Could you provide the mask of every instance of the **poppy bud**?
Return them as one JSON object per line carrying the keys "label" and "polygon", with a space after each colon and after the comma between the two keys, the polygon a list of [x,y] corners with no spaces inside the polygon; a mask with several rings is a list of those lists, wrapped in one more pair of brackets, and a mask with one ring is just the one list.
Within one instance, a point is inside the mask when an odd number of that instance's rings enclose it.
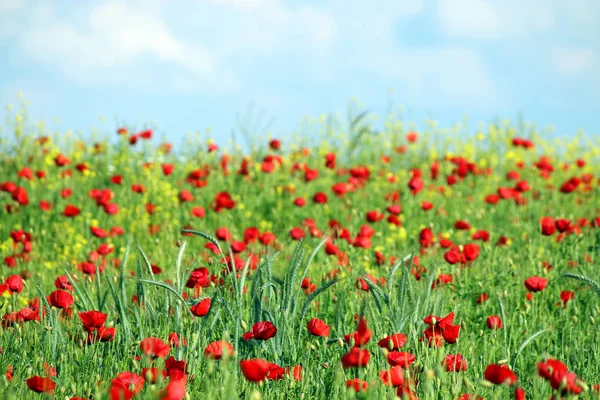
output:
{"label": "poppy bud", "polygon": [[490,388],[493,387],[493,383],[486,380],[482,380],[484,381],[480,381],[480,385],[486,387]]}

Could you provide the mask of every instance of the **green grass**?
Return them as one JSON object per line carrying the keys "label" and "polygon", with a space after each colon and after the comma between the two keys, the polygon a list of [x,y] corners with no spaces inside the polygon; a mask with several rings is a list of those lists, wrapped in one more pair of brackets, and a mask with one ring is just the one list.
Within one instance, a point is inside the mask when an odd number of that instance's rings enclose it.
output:
{"label": "green grass", "polygon": [[[29,122],[24,111],[9,114],[1,136],[9,138],[0,144],[0,183],[11,181],[26,190],[30,204],[21,206],[7,192],[0,192],[0,257],[20,255],[23,244],[13,245],[10,232],[21,229],[31,234],[31,251],[12,268],[4,264],[0,276],[5,279],[17,273],[26,279],[21,293],[5,292],[0,299],[2,315],[21,310],[36,297],[45,313],[39,321],[4,323],[0,330],[0,373],[12,368],[12,378],[0,381],[2,398],[44,398],[28,389],[25,379],[45,374],[44,362],[56,369],[54,398],[108,397],[112,379],[125,370],[141,375],[144,367],[164,368],[164,359],[151,360],[140,351],[140,340],[152,336],[166,341],[173,331],[188,344],[171,348],[169,355],[188,364],[186,398],[256,399],[395,398],[396,390],[381,383],[378,372],[391,368],[377,342],[388,334],[403,333],[408,339],[402,350],[417,356],[405,375],[418,381],[417,392],[420,399],[455,399],[465,392],[493,399],[512,398],[515,389],[483,381],[486,366],[502,362],[512,367],[529,399],[548,399],[554,395],[549,383],[537,376],[537,363],[549,357],[559,359],[586,384],[580,398],[594,398],[591,388],[600,382],[600,357],[598,264],[600,252],[599,206],[600,144],[582,136],[552,144],[536,131],[506,124],[490,125],[473,134],[432,126],[420,132],[417,143],[407,143],[405,126],[391,117],[380,133],[365,113],[347,123],[315,125],[325,135],[283,141],[281,150],[270,150],[264,137],[244,153],[239,147],[207,152],[207,142],[197,141],[168,153],[155,138],[130,146],[126,137],[80,139],[50,132]],[[356,329],[356,315],[365,318],[374,335],[364,347],[372,353],[367,367],[343,370],[340,358],[350,350],[342,338]],[[279,381],[248,382],[240,371],[239,360],[261,358],[283,367],[303,366],[301,382],[287,375]],[[452,312],[461,328],[457,343],[432,348],[422,339],[426,315],[444,316]],[[227,227],[235,241],[243,241],[246,227],[275,234],[276,243],[266,246],[254,241],[238,256],[237,273],[229,273],[224,259],[233,255],[231,242],[216,239],[216,228]],[[89,343],[77,313],[91,309],[108,314],[105,326],[117,328],[113,341]],[[339,237],[333,242],[345,256],[327,256],[325,241],[343,234],[328,223],[335,219],[355,238],[364,224],[374,229],[370,248],[355,247]],[[481,250],[476,260],[463,266],[445,262],[440,235],[459,245],[477,243]],[[62,274],[73,284],[72,318],[67,317],[43,298],[56,290],[52,282]],[[516,170],[532,189],[519,195],[527,204],[505,199],[494,205],[485,203],[485,196],[516,184],[505,175]],[[540,233],[540,217],[564,218],[582,227],[560,241]],[[349,180],[348,169],[366,165],[371,175],[339,199],[330,186]],[[470,173],[453,186],[445,181],[457,166],[448,160],[456,155],[490,173]],[[266,341],[246,341],[241,337],[258,321],[272,321],[278,334]],[[224,339],[236,349],[232,356],[217,362],[203,356],[206,345]],[[120,213],[111,216],[88,195],[92,189],[109,189]],[[207,267],[214,281],[199,291],[185,287],[192,269]],[[77,266],[104,242],[115,250],[94,260],[94,275],[85,275]],[[400,191],[401,227],[387,222],[387,195]],[[468,365],[465,372],[447,373],[441,365],[447,354],[462,354]],[[328,338],[310,336],[305,327],[311,318],[320,318],[332,328]],[[537,274],[548,279],[547,287],[528,300],[524,280]],[[593,178],[569,194],[558,191],[564,181],[589,174]],[[91,235],[89,227],[122,227],[125,235],[100,238]],[[215,194],[228,191],[235,202],[234,208],[214,211]],[[421,170],[425,188],[414,196],[408,187],[413,167]],[[196,188],[185,180],[190,172],[199,168],[208,172],[205,186]],[[267,154],[282,156],[282,164],[271,173],[261,172],[261,163]],[[146,385],[135,398],[156,398],[168,382]],[[203,317],[195,317],[189,309],[203,298],[211,298],[210,312]],[[366,394],[346,389],[346,380],[361,378],[370,384]],[[422,251],[418,234],[428,226],[436,237],[431,247]],[[547,154],[555,170],[545,179],[534,164]],[[534,149],[512,146],[513,137],[531,137]],[[81,214],[71,219],[61,215],[67,203],[81,208]],[[486,317],[500,315],[504,329],[487,329]],[[304,227],[305,239],[295,242],[288,233],[293,227]],[[383,220],[368,224],[365,214],[374,210],[385,213]],[[317,179],[305,182],[303,164],[320,172]],[[475,230],[488,230],[489,243],[470,239]],[[325,168],[325,153],[337,154],[336,169]],[[440,274],[452,274],[452,283],[432,286]],[[237,173],[243,158],[251,161],[247,177]],[[311,200],[317,191],[327,194],[327,204],[316,204]],[[456,220],[467,220],[473,228],[467,231],[454,229]],[[178,196],[182,189],[192,192],[193,201],[180,203]],[[201,206],[207,211],[204,219],[191,216],[191,208]],[[300,287],[306,277],[316,286],[310,295]],[[59,168],[54,161],[60,152],[72,162]],[[429,167],[437,160],[440,166],[439,177],[432,180]],[[560,293],[569,290],[576,295],[562,307]],[[24,166],[35,172],[31,180],[17,176]],[[304,218],[312,218],[320,233],[313,236]],[[174,172],[166,177],[160,167],[164,163],[174,164]],[[39,209],[41,199],[54,203],[50,212]],[[110,177],[122,174],[123,185],[111,184]],[[296,197],[307,199],[304,208],[293,205]],[[144,193],[132,192],[131,184],[144,185]],[[431,211],[421,209],[422,200],[435,204]],[[509,239],[507,246],[495,246],[501,235]],[[90,171],[81,174],[75,167],[84,162]],[[229,155],[227,174],[222,167],[222,156]],[[60,197],[64,187],[73,190],[69,198]],[[480,305],[476,300],[484,292],[490,297]],[[145,210],[148,202],[157,207],[152,215]],[[51,138],[44,145],[35,141],[42,135]],[[382,253],[385,261],[379,266],[375,251]],[[37,179],[35,171],[45,171],[45,179]],[[368,290],[356,288],[362,277]],[[217,246],[216,253],[205,247],[207,242]],[[415,264],[423,267],[417,281]],[[69,168],[73,176],[60,177]]]}

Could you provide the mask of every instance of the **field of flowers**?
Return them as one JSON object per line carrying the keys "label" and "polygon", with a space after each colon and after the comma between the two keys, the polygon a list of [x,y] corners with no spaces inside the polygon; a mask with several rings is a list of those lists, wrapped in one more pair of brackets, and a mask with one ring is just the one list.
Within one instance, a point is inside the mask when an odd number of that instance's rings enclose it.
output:
{"label": "field of flowers", "polygon": [[598,263],[600,259],[600,143],[582,135],[549,140],[532,125],[504,123],[443,129],[433,123],[418,131],[390,115],[379,132],[365,113],[341,121],[324,118],[307,122],[310,132],[296,140],[261,137],[249,145],[226,148],[198,135],[177,149],[152,129],[119,128],[111,138],[54,133],[42,124],[30,122],[24,110],[9,110],[0,134],[0,312],[0,393],[2,398],[113,399],[290,399],[387,398],[424,399],[525,399],[595,398],[600,391],[600,352]]}

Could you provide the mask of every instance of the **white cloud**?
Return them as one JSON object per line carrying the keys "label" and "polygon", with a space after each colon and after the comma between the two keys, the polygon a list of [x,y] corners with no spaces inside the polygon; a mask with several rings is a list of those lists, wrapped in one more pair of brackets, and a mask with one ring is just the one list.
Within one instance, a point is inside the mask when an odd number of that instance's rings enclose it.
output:
{"label": "white cloud", "polygon": [[454,37],[463,37],[481,39],[494,39],[521,38],[544,35],[549,32],[560,34],[567,32],[572,37],[595,40],[600,34],[600,26],[598,22],[600,15],[600,3],[596,0],[529,0],[525,1],[517,0],[438,0],[435,11],[442,26],[447,34]]}
{"label": "white cloud", "polygon": [[530,32],[542,32],[552,27],[555,23],[556,16],[555,9],[550,5],[550,1],[538,0],[529,0],[525,1],[515,0],[439,0],[436,10],[439,19],[446,32],[453,36],[484,38],[514,38]]}
{"label": "white cloud", "polygon": [[[177,0],[167,3],[156,0],[129,0],[109,2],[61,14],[50,6],[37,7],[16,38],[22,53],[27,59],[56,66],[71,78],[86,82],[134,83],[150,92],[158,87],[179,91],[195,91],[211,84],[211,90],[249,89],[249,76],[239,79],[240,63],[257,73],[269,62],[277,63],[276,68],[301,70],[303,75],[298,78],[310,83],[339,81],[339,73],[353,75],[352,88],[356,88],[356,94],[370,91],[369,83],[359,78],[363,72],[375,77],[377,83],[401,90],[407,100],[429,105],[432,101],[441,104],[449,100],[458,104],[493,104],[499,97],[478,53],[472,49],[457,47],[448,48],[434,47],[403,48],[398,46],[396,28],[425,11],[425,0],[400,0],[377,3],[343,0],[335,0],[327,4],[290,6],[282,0],[203,0],[193,5]],[[274,96],[286,95],[286,88],[265,87],[264,76],[262,86],[255,87],[252,96],[258,96],[264,91]],[[169,76],[158,75],[157,64],[168,67]],[[477,14],[487,12],[483,5]]]}
{"label": "white cloud", "polygon": [[432,49],[399,50],[386,60],[384,70],[387,76],[393,77],[393,81],[401,83],[404,90],[402,97],[411,104],[417,104],[421,106],[429,106],[442,103],[457,106],[463,106],[467,105],[478,108],[492,108],[503,101],[503,95],[498,92],[478,54],[474,50],[466,48],[436,48]]}
{"label": "white cloud", "polygon": [[[0,37],[13,37],[17,46],[17,59],[37,62],[56,66],[71,78],[87,82],[120,82],[137,81],[140,86],[169,82],[172,88],[179,90],[184,87],[196,88],[209,83],[214,88],[233,88],[237,83],[235,58],[242,62],[260,60],[253,53],[274,54],[280,50],[301,51],[309,58],[310,54],[326,54],[336,39],[336,28],[334,18],[326,12],[308,5],[293,7],[286,6],[282,0],[204,0],[195,4],[175,1],[167,3],[156,0],[127,0],[103,3],[87,8],[81,7],[59,14],[55,4],[43,2],[29,8],[28,13],[19,16],[19,21],[10,28],[0,28]],[[166,76],[155,76],[157,66],[162,66],[173,72]],[[1,27],[5,18],[0,18]]]}
{"label": "white cloud", "polygon": [[[428,107],[433,105],[446,104],[491,107],[505,100],[498,92],[478,52],[467,47],[418,46],[403,46],[398,43],[398,27],[404,25],[409,27],[414,23],[410,19],[426,11],[424,1],[398,0],[392,3],[386,2],[384,7],[382,3],[364,2],[354,8],[348,7],[342,1],[333,14],[339,17],[336,21],[342,38],[347,46],[345,55],[337,54],[345,68],[363,70],[375,75],[380,84],[387,84],[389,88],[397,89],[397,93],[408,103]],[[332,68],[332,76],[336,73],[336,68]],[[360,86],[367,86],[370,82],[366,82]]]}
{"label": "white cloud", "polygon": [[0,13],[20,8],[24,5],[24,1],[22,0],[3,0],[1,1],[0,2]]}
{"label": "white cloud", "polygon": [[[209,34],[206,28],[210,27],[215,40],[219,44],[217,52],[226,55],[241,51],[257,51],[263,53],[270,53],[282,48],[308,50],[312,52],[327,51],[336,39],[336,23],[333,16],[324,10],[307,5],[302,5],[295,7],[288,6],[281,0],[204,0],[204,2],[196,5],[190,13],[200,25],[195,33]],[[220,21],[215,26],[215,20]]]}
{"label": "white cloud", "polygon": [[556,71],[563,75],[572,76],[578,75],[590,71],[594,62],[594,53],[591,49],[560,47],[556,47],[551,50],[550,55]]}
{"label": "white cloud", "polygon": [[155,16],[145,13],[141,9],[133,10],[123,3],[112,2],[102,4],[92,9],[87,17],[83,28],[79,28],[71,21],[64,21],[54,16],[52,10],[43,10],[34,28],[24,33],[20,40],[23,52],[29,57],[39,61],[56,64],[67,73],[87,78],[99,73],[108,73],[112,69],[132,65],[140,56],[148,55],[158,58],[164,62],[179,65],[189,72],[202,77],[208,76],[215,70],[215,59],[207,50],[198,45],[189,43],[174,36],[164,22]]}
{"label": "white cloud", "polygon": [[[228,6],[234,8],[244,10],[249,10],[258,8],[269,4],[267,0],[203,0],[207,3],[211,4]],[[277,4],[277,1],[273,2]]]}

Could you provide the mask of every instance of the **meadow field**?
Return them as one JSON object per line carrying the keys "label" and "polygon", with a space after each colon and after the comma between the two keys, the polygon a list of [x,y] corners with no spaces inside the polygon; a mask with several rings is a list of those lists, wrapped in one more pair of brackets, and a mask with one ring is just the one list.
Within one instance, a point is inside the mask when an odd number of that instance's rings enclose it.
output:
{"label": "meadow field", "polygon": [[390,115],[378,124],[367,113],[355,113],[346,118],[319,118],[305,121],[306,133],[296,139],[263,135],[229,146],[204,134],[189,136],[183,144],[170,143],[168,134],[144,127],[117,126],[109,135],[76,135],[30,120],[25,109],[8,109],[0,134],[0,315],[0,395],[7,399],[341,399],[595,399],[600,391],[600,276],[600,142],[581,133],[559,138],[528,123],[507,121],[469,126],[441,127],[432,122],[418,129]]}

